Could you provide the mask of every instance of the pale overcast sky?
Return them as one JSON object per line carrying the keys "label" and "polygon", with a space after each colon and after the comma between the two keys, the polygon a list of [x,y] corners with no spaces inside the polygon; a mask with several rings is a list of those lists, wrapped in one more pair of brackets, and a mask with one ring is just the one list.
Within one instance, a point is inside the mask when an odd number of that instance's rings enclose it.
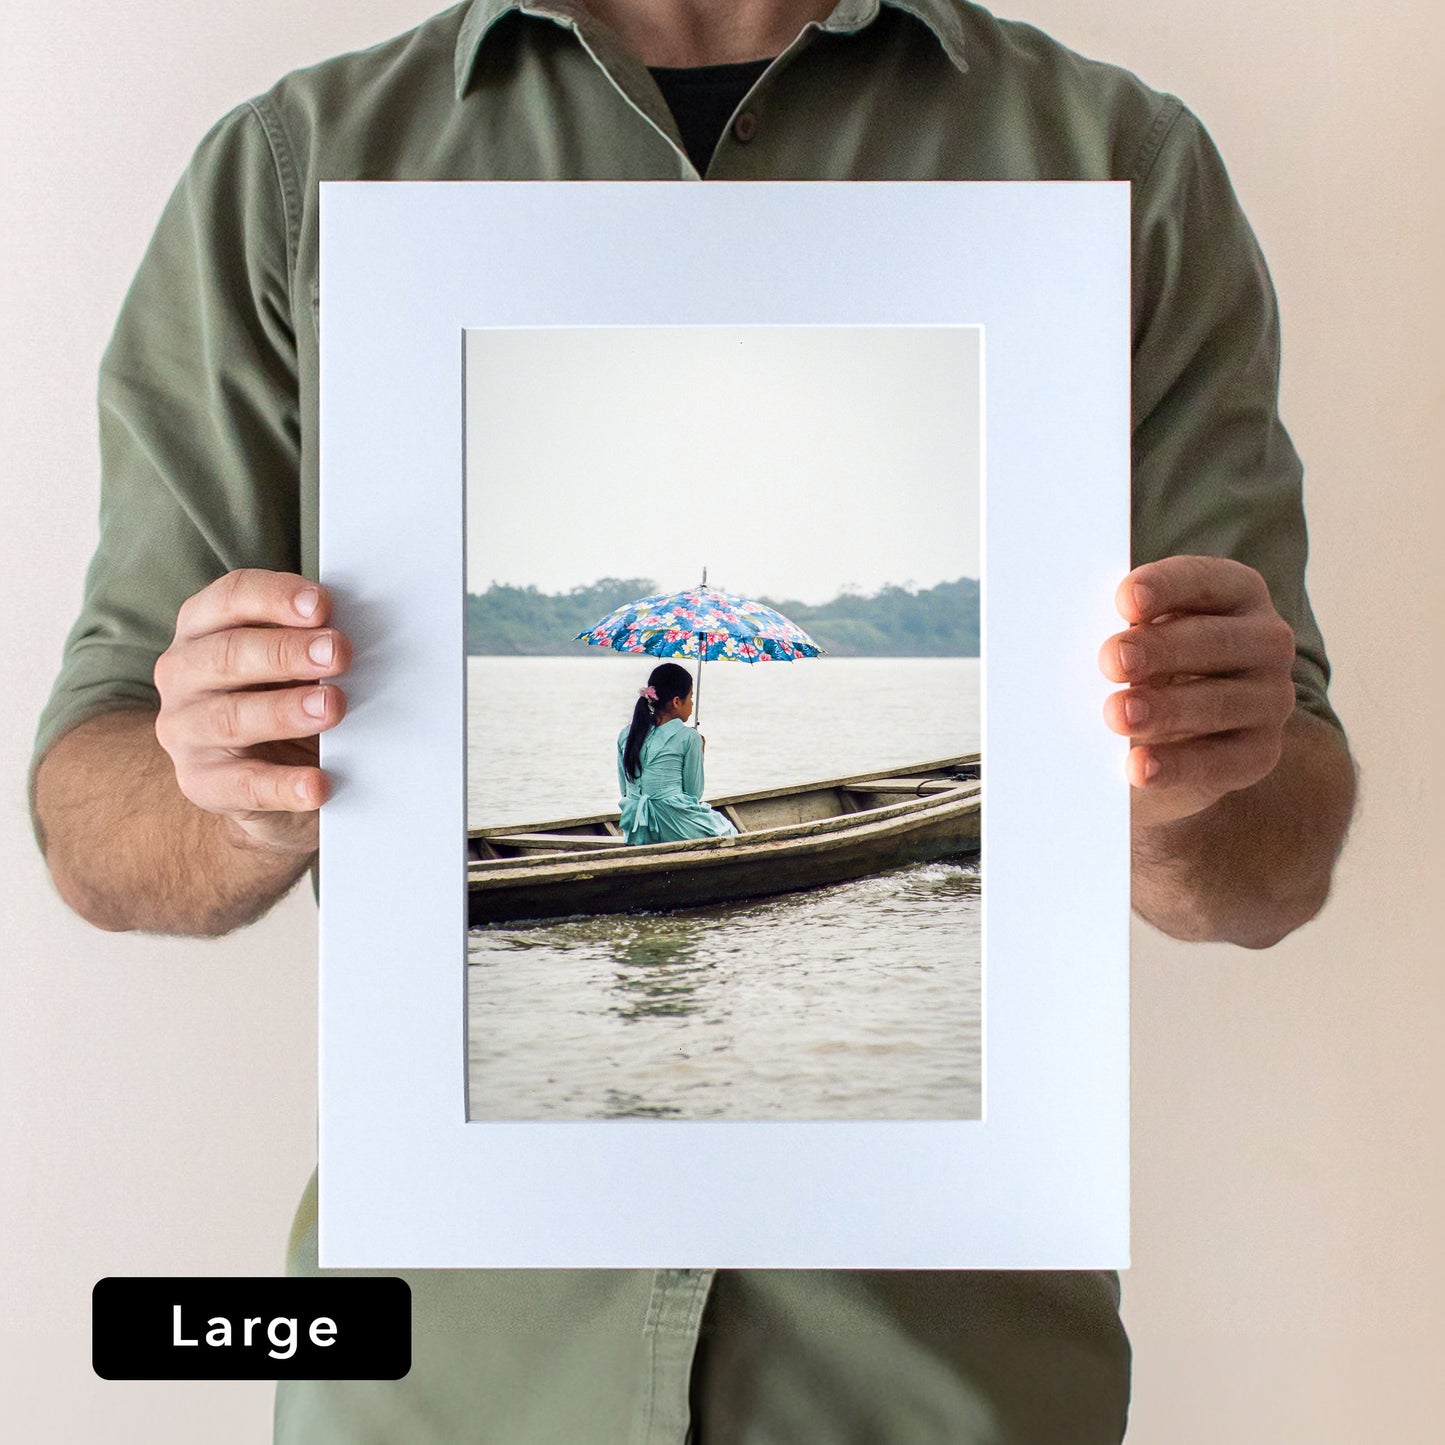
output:
{"label": "pale overcast sky", "polygon": [[695,584],[707,566],[709,583],[736,592],[820,603],[849,586],[871,593],[887,582],[922,587],[979,573],[980,333],[969,327],[675,327],[481,330],[467,333],[468,588],[478,593],[494,581],[558,592],[608,576],[653,578],[664,593]]}

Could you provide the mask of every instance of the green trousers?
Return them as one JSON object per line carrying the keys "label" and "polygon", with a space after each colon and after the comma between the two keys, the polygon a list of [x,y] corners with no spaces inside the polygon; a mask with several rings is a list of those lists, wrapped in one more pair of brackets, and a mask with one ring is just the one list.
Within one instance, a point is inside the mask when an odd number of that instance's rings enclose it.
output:
{"label": "green trousers", "polygon": [[[413,1368],[400,1382],[285,1382],[277,1387],[275,1440],[281,1445],[912,1445],[1115,1445],[1125,1432],[1131,1351],[1118,1316],[1118,1278],[1103,1272],[440,1270],[403,1272],[413,1290]],[[291,1274],[317,1274],[314,1175],[297,1216],[288,1263]]]}

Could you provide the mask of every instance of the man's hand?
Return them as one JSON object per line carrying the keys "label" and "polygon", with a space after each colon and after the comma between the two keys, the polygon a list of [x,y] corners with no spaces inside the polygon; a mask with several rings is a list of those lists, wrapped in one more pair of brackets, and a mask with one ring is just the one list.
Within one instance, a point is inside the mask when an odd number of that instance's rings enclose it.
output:
{"label": "man's hand", "polygon": [[1144,917],[1175,937],[1268,946],[1319,912],[1353,805],[1354,774],[1343,738],[1335,728],[1296,707],[1292,673],[1295,650],[1292,630],[1275,610],[1259,573],[1229,559],[1181,555],[1138,567],[1121,583],[1116,601],[1129,627],[1103,644],[1099,663],[1106,676],[1129,687],[1110,696],[1104,710],[1109,727],[1131,739],[1127,773],[1134,789],[1132,816],[1134,906]]}
{"label": "man's hand", "polygon": [[180,792],[199,808],[224,817],[256,844],[286,852],[314,853],[318,834],[317,811],[327,796],[327,782],[317,763],[317,735],[339,723],[346,708],[341,688],[320,684],[344,671],[351,657],[346,637],[330,626],[331,600],[325,589],[298,576],[250,569],[231,572],[188,600],[179,612],[174,640],[155,666],[155,681],[161,700],[155,727],[157,739],[171,758]]}
{"label": "man's hand", "polygon": [[1272,605],[1264,580],[1256,570],[1228,559],[1180,555],[1136,568],[1121,584],[1115,597],[1118,610],[1131,627],[1106,641],[1100,655],[1100,667],[1110,680],[1130,685],[1109,698],[1105,715],[1110,728],[1132,739],[1127,774],[1138,791],[1136,821],[1145,825],[1177,820],[1200,812],[1226,794],[1252,785],[1268,775],[1280,760],[1284,725],[1296,707],[1291,671],[1295,654],[1293,631]]}
{"label": "man's hand", "polygon": [[319,683],[342,672],[351,658],[348,642],[329,622],[331,603],[325,589],[292,575],[251,570],[231,572],[184,604],[173,641],[156,666],[160,712],[134,707],[90,716],[56,740],[36,771],[33,799],[36,830],[59,893],[77,912],[100,928],[207,936],[222,934],[262,916],[306,872],[317,847],[317,811],[326,796],[326,778],[316,766],[316,735],[339,722],[346,704],[339,688]]}

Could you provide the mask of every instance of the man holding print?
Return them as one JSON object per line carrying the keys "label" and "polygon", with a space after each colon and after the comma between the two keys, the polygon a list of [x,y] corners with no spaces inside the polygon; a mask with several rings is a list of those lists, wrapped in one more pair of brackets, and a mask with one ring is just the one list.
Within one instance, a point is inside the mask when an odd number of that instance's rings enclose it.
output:
{"label": "man holding print", "polygon": [[[36,743],[36,827],[61,895],[100,928],[222,934],[261,915],[312,867],[327,781],[315,764],[315,736],[341,722],[349,641],[316,574],[317,188],[320,179],[1113,179],[1133,182],[1134,570],[1119,585],[1120,632],[1101,642],[1101,667],[1118,685],[1104,722],[1132,740],[1134,906],[1171,935],[1267,947],[1319,911],[1350,813],[1354,778],[1344,737],[1326,699],[1327,664],[1306,596],[1299,463],[1277,416],[1278,320],[1265,267],[1208,135],[1177,100],[962,0],[586,0],[469,0],[390,42],[292,75],[222,119],[202,143],[161,219],[106,354],[101,375],[102,527],[82,609]],[[415,1367],[404,1382],[293,1382],[277,1391],[278,1441],[587,1442],[952,1441],[975,1445],[1094,1445],[1123,1435],[1130,1363],[1112,1274],[661,1270],[415,1272]],[[292,1232],[291,1270],[315,1271],[314,1180]]]}

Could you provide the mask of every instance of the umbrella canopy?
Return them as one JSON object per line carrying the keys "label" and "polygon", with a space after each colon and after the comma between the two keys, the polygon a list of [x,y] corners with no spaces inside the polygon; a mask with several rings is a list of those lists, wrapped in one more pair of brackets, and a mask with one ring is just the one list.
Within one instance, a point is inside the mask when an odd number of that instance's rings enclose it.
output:
{"label": "umbrella canopy", "polygon": [[635,600],[614,610],[575,639],[625,652],[698,659],[697,705],[700,716],[701,664],[712,659],[753,663],[774,660],[789,661],[821,655],[822,649],[800,628],[771,607],[708,586],[705,581],[692,589]]}
{"label": "umbrella canopy", "polygon": [[617,608],[576,638],[599,646],[660,657],[682,657],[754,663],[771,660],[790,660],[821,655],[822,650],[804,631],[771,607],[702,584],[684,591],[639,599]]}

